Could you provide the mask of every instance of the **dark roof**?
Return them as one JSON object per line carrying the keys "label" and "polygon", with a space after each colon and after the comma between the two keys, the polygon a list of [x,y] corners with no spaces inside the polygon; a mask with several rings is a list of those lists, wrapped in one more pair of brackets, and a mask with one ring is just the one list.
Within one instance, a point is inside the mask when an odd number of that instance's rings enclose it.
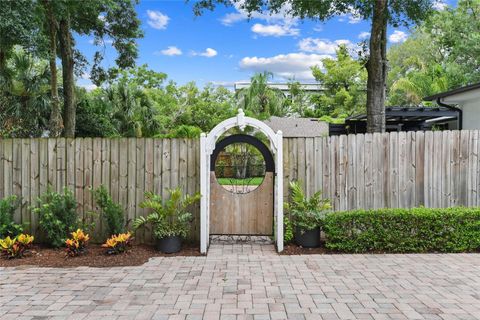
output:
{"label": "dark roof", "polygon": [[[430,119],[441,117],[453,117],[457,116],[457,112],[445,107],[386,107],[386,121],[424,121]],[[357,121],[366,121],[368,115],[364,114],[353,116],[346,118],[346,122]]]}
{"label": "dark roof", "polygon": [[472,90],[480,88],[480,82],[478,83],[477,83],[461,87],[451,90],[440,93],[430,96],[424,98],[423,100],[427,101],[431,101],[435,100],[439,98],[442,98],[454,95]]}

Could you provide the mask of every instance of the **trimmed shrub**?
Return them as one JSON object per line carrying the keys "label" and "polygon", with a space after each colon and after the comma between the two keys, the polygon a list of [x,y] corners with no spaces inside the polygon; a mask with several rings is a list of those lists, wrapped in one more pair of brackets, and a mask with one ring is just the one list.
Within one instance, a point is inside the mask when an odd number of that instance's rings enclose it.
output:
{"label": "trimmed shrub", "polygon": [[49,185],[46,192],[38,199],[37,206],[32,209],[35,214],[38,214],[40,227],[45,233],[49,244],[54,247],[59,247],[63,246],[70,233],[77,229],[78,225],[78,220],[76,212],[77,203],[76,202],[73,193],[69,189],[65,188],[63,193],[54,192]]}
{"label": "trimmed shrub", "polygon": [[94,198],[100,209],[101,215],[107,223],[107,233],[108,237],[125,232],[125,221],[124,212],[120,204],[114,202],[111,197],[105,186],[101,185],[100,187],[92,191]]}
{"label": "trimmed shrub", "polygon": [[465,252],[478,250],[480,246],[480,208],[453,207],[455,208],[380,209],[376,210],[361,210],[331,213],[325,218],[324,227],[327,248],[336,251],[355,253],[370,252],[387,252],[398,253],[409,252],[413,253],[428,252]]}
{"label": "trimmed shrub", "polygon": [[20,225],[15,223],[13,218],[15,211],[20,205],[20,200],[17,196],[13,195],[0,200],[0,239],[8,236],[13,237],[17,236],[23,232],[23,227]]}

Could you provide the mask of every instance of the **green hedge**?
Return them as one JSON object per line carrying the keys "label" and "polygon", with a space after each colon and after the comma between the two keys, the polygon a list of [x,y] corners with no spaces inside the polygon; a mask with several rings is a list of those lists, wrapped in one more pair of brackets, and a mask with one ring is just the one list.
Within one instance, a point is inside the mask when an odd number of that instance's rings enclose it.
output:
{"label": "green hedge", "polygon": [[440,209],[428,208],[398,209],[361,210],[332,213],[326,216],[324,228],[327,248],[336,251],[353,253],[370,252],[457,252],[477,251],[480,246],[480,208],[472,208],[456,207],[454,208]]}

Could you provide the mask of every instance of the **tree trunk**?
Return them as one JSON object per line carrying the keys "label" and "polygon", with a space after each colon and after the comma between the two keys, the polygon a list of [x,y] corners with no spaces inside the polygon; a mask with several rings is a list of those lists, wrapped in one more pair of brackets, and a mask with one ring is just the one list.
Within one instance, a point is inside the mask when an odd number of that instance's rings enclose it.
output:
{"label": "tree trunk", "polygon": [[372,19],[372,26],[369,46],[370,54],[367,64],[367,71],[368,75],[367,86],[367,132],[371,133],[376,132],[385,132],[386,125],[385,122],[385,105],[386,89],[387,67],[386,46],[387,38],[386,34],[387,30],[388,14],[387,0],[375,0],[374,11]]}
{"label": "tree trunk", "polygon": [[51,137],[60,137],[63,127],[60,103],[58,94],[56,58],[57,50],[57,23],[54,15],[51,1],[43,0],[42,3],[47,13],[48,29],[50,45],[49,50],[49,64],[51,75],[50,83],[51,87],[51,109],[49,127]]}
{"label": "tree trunk", "polygon": [[6,56],[5,52],[1,49],[0,50],[0,74],[3,75],[5,69],[6,61]]}
{"label": "tree trunk", "polygon": [[64,118],[64,137],[72,138],[75,136],[76,108],[74,92],[74,68],[73,45],[72,36],[70,30],[70,18],[68,14],[59,21],[59,31],[60,49],[62,64],[63,85],[64,107],[63,120]]}

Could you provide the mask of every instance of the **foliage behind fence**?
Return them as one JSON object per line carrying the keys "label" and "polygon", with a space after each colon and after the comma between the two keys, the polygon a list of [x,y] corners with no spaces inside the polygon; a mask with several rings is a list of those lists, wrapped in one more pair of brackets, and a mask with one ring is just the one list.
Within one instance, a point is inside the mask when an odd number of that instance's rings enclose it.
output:
{"label": "foliage behind fence", "polygon": [[[298,179],[304,185],[307,195],[322,188],[325,197],[330,198],[335,210],[345,210],[361,208],[408,207],[424,206],[428,207],[471,206],[480,205],[480,194],[479,131],[440,131],[436,132],[409,132],[339,136],[320,138],[284,138],[284,194],[287,195],[288,181]],[[118,201],[124,208],[128,221],[147,213],[137,205],[144,199],[144,191],[152,191],[167,196],[166,188],[181,186],[185,193],[199,192],[199,141],[195,139],[137,139],[133,138],[109,139],[98,138],[70,139],[55,139],[10,139],[0,140],[0,198],[14,193],[23,197],[22,205],[15,215],[16,221],[29,223],[27,230],[36,234],[38,224],[29,207],[50,183],[59,192],[64,186],[73,190],[78,202],[78,215],[97,209],[89,189],[104,185],[109,189],[114,201]],[[194,211],[195,222],[192,227],[191,239],[199,239],[199,211],[197,206]],[[141,241],[151,239],[151,233],[147,230],[137,236]],[[100,235],[106,227],[99,220],[95,234]]]}

